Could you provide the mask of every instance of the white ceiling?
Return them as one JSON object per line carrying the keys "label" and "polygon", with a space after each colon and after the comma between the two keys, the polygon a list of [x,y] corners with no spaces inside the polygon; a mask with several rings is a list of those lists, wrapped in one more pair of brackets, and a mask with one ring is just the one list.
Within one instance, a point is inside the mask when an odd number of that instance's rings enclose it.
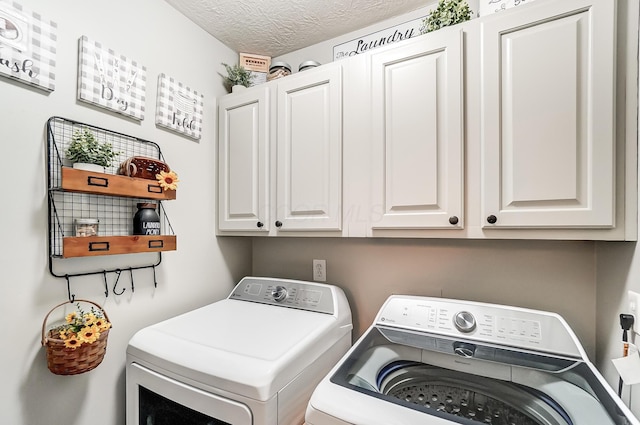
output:
{"label": "white ceiling", "polygon": [[383,20],[397,16],[425,6],[426,0],[333,0],[329,1],[317,0],[165,0],[171,5],[220,41],[237,52],[259,54],[275,57],[351,32]]}

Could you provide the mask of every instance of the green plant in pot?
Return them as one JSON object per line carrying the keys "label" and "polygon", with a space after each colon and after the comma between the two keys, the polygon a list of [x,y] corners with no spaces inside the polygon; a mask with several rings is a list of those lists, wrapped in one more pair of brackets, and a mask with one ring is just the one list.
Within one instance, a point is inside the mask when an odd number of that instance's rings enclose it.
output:
{"label": "green plant in pot", "polygon": [[224,80],[224,85],[228,92],[231,93],[234,86],[239,86],[250,87],[255,76],[251,71],[246,69],[240,65],[233,65],[233,66],[223,63],[222,64],[225,68],[227,72],[227,76],[220,74]]}
{"label": "green plant in pot", "polygon": [[72,136],[71,141],[65,152],[67,159],[74,163],[74,168],[100,172],[104,172],[104,168],[111,166],[112,162],[120,153],[115,151],[110,143],[100,143],[93,132],[85,128],[84,129],[75,131]]}
{"label": "green plant in pot", "polygon": [[472,13],[466,0],[440,0],[437,7],[430,12],[425,19],[423,19],[420,29],[420,33],[423,34],[437,30],[441,28],[453,25],[470,20]]}

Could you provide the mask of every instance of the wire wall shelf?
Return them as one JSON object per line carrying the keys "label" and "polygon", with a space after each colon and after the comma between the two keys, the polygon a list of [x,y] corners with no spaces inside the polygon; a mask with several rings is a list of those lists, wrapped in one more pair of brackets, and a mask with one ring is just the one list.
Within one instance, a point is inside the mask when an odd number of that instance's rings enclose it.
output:
{"label": "wire wall shelf", "polygon": [[[52,117],[47,122],[48,175],[49,201],[49,267],[51,274],[57,277],[82,276],[82,275],[115,273],[119,276],[121,269],[92,271],[72,274],[62,274],[54,272],[54,261],[67,258],[105,255],[157,252],[157,261],[147,265],[122,268],[130,270],[155,267],[160,264],[162,251],[176,250],[176,236],[162,205],[162,201],[176,199],[176,190],[165,191],[156,180],[136,178],[117,174],[120,164],[131,157],[144,157],[164,161],[160,148],[156,143],[115,132],[109,130],[59,117]],[[74,169],[65,154],[76,131],[91,131],[99,143],[109,143],[118,155],[104,173]],[[160,219],[160,235],[133,235],[133,219],[139,203],[154,203]],[[97,220],[97,232],[87,236],[75,234],[77,221],[86,219]]]}

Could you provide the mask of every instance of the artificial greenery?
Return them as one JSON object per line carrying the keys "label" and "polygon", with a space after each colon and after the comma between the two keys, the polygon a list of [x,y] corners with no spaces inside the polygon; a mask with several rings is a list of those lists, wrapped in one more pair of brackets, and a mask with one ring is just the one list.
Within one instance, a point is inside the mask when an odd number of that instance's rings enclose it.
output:
{"label": "artificial greenery", "polygon": [[247,87],[251,86],[252,80],[256,77],[251,71],[246,69],[240,65],[235,65],[231,66],[227,64],[223,63],[222,64],[226,69],[228,76],[223,76],[224,80],[224,86],[230,94],[232,90],[232,86],[237,85],[241,85]]}
{"label": "artificial greenery", "polygon": [[440,0],[437,7],[428,14],[422,22],[420,29],[420,34],[425,34],[439,29],[448,26],[467,21],[471,19],[471,11],[466,0]]}
{"label": "artificial greenery", "polygon": [[66,158],[75,163],[87,163],[96,164],[105,167],[109,167],[113,161],[120,153],[114,151],[110,143],[99,143],[94,133],[85,128],[82,130],[77,130],[73,133],[71,141],[66,151]]}

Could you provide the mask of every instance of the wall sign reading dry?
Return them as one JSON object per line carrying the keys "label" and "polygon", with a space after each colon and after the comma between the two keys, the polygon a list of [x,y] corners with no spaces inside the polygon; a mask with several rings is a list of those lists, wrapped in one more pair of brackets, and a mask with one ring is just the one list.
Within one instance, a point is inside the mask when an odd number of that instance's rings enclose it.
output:
{"label": "wall sign reading dry", "polygon": [[78,99],[133,118],[139,120],[144,120],[145,105],[146,68],[138,63],[105,47],[100,43],[82,36],[79,43]]}
{"label": "wall sign reading dry", "polygon": [[55,85],[57,27],[56,23],[45,19],[38,13],[27,10],[15,2],[0,2],[0,75],[28,84],[47,91],[54,91]]}
{"label": "wall sign reading dry", "polygon": [[203,95],[168,76],[161,74],[158,79],[158,93],[156,109],[156,124],[170,129],[196,139],[200,139],[201,135],[203,108]]}

